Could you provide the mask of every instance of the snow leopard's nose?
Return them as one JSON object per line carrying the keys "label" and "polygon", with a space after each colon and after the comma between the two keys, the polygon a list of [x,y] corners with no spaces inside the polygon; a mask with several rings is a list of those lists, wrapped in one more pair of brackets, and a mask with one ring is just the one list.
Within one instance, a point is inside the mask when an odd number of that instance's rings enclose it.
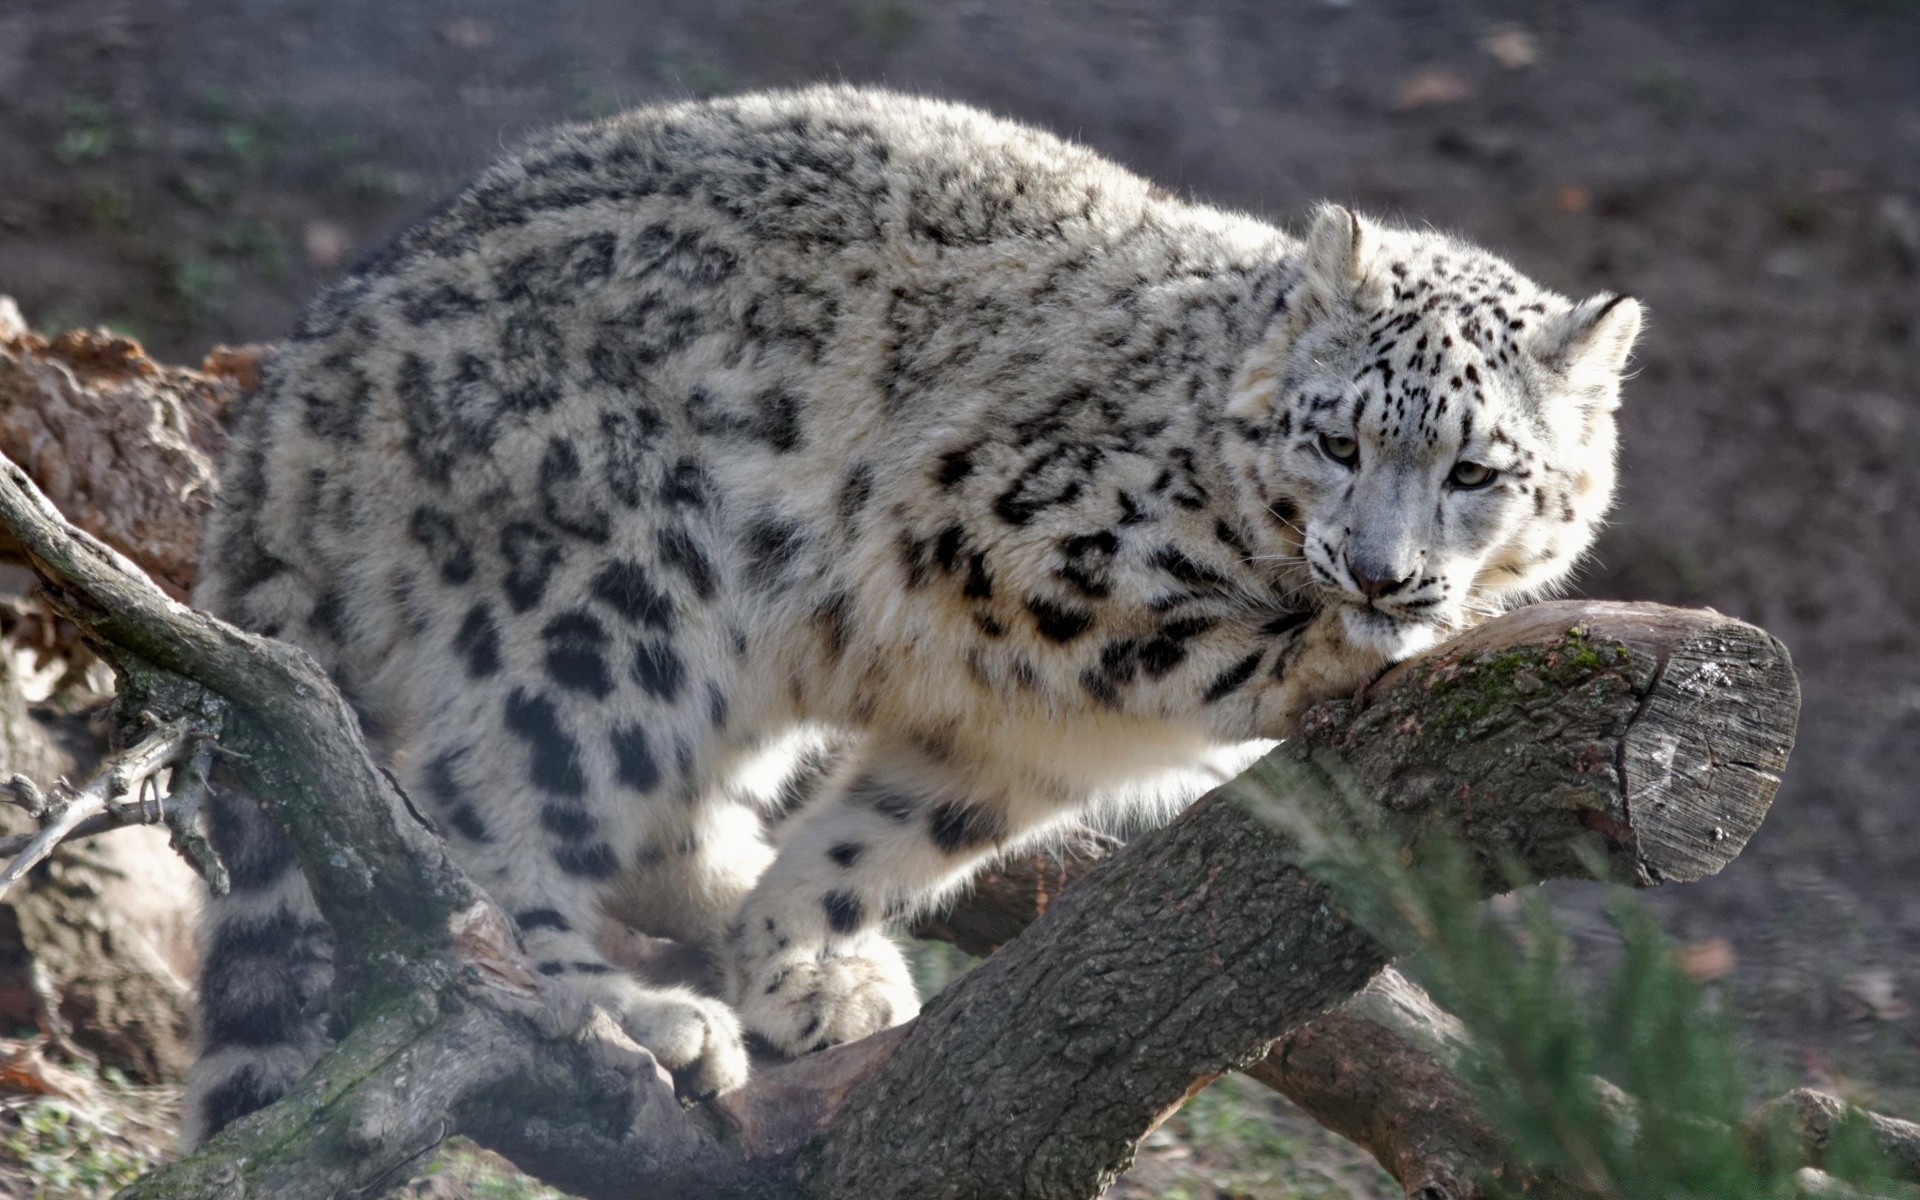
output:
{"label": "snow leopard's nose", "polygon": [[1392,595],[1406,587],[1413,579],[1414,571],[1363,554],[1357,554],[1350,546],[1345,555],[1347,571],[1362,594],[1370,600],[1376,600]]}

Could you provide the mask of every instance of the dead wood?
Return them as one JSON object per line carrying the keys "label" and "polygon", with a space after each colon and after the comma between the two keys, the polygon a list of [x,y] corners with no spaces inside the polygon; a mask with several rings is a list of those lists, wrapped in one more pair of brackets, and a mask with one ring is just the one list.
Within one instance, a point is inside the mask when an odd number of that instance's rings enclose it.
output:
{"label": "dead wood", "polygon": [[[149,359],[136,341],[101,330],[72,330],[49,340],[29,332],[12,301],[0,296],[0,451],[18,464],[73,522],[131,558],[178,597],[185,597],[196,579],[200,528],[217,492],[215,466],[225,437],[219,420],[228,406],[257,379],[262,348],[216,349],[197,371],[163,366]],[[0,534],[0,556],[17,557],[20,550]]]}

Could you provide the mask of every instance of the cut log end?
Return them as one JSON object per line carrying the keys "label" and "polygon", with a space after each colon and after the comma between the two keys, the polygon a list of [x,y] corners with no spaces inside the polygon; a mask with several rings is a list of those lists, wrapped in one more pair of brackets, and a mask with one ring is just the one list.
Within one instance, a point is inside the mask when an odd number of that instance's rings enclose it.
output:
{"label": "cut log end", "polygon": [[1622,767],[1627,804],[1643,862],[1656,882],[1688,882],[1714,874],[1739,854],[1758,828],[1774,796],[1794,742],[1799,706],[1799,686],[1786,647],[1763,631],[1739,621],[1724,618],[1699,629],[1672,649],[1625,742]]}
{"label": "cut log end", "polygon": [[[1696,880],[1715,873],[1740,853],[1768,810],[1795,738],[1799,690],[1786,647],[1761,629],[1718,613],[1639,603],[1559,602],[1534,605],[1487,623],[1383,675],[1357,707],[1343,702],[1309,714],[1304,739],[1354,753],[1389,809],[1454,813],[1476,840],[1475,824],[1502,814],[1530,814],[1526,837],[1540,836],[1544,801],[1601,837],[1616,869],[1641,885]],[[1570,793],[1585,794],[1579,804],[1564,804]]]}

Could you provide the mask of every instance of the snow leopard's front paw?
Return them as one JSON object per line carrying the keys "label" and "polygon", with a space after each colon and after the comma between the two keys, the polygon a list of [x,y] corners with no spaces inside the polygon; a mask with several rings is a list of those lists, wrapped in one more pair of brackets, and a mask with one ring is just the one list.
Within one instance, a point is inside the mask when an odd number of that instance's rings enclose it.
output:
{"label": "snow leopard's front paw", "polygon": [[729,991],[745,1027],[785,1054],[796,1055],[859,1039],[912,1018],[919,1012],[918,997],[905,961],[895,944],[876,933],[840,947],[784,948],[777,954],[755,960],[742,955],[728,973]]}
{"label": "snow leopard's front paw", "polygon": [[594,976],[573,980],[589,1001],[611,1014],[632,1039],[647,1050],[673,1074],[682,1094],[705,1098],[735,1090],[748,1079],[748,1058],[739,1021],[728,1005],[685,988],[650,988],[622,974]]}

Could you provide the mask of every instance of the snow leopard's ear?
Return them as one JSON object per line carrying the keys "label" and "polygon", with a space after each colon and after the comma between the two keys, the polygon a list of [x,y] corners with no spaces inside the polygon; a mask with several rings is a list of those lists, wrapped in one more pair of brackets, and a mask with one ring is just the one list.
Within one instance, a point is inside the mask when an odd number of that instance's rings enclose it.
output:
{"label": "snow leopard's ear", "polygon": [[1329,202],[1317,208],[1306,241],[1300,280],[1288,297],[1288,303],[1273,320],[1274,329],[1286,331],[1284,336],[1272,336],[1244,363],[1228,400],[1227,415],[1232,419],[1257,423],[1265,419],[1276,397],[1283,364],[1275,355],[1284,358],[1288,339],[1316,321],[1353,315],[1366,285],[1366,263],[1378,239],[1377,229],[1347,207]]}
{"label": "snow leopard's ear", "polygon": [[1580,303],[1543,325],[1534,343],[1534,352],[1543,364],[1564,377],[1593,379],[1617,376],[1624,367],[1642,326],[1642,307],[1629,296],[1603,293]]}
{"label": "snow leopard's ear", "polygon": [[1365,220],[1345,206],[1328,202],[1317,210],[1307,238],[1306,283],[1309,294],[1333,309],[1354,299],[1363,284],[1373,231]]}

